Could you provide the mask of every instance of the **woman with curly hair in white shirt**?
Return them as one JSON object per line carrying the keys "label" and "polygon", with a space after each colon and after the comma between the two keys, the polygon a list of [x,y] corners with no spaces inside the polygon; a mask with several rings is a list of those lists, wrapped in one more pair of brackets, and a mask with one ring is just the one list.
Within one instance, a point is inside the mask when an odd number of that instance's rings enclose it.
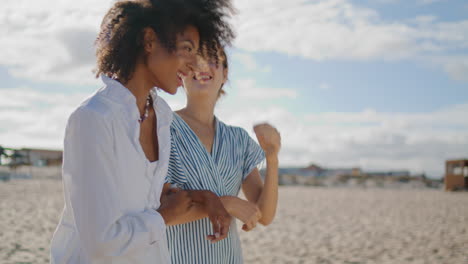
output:
{"label": "woman with curly hair in white shirt", "polygon": [[230,217],[218,197],[209,191],[192,192],[176,191],[161,203],[160,196],[167,172],[170,148],[170,126],[172,119],[172,112],[164,100],[157,95],[156,87],[170,94],[175,94],[183,77],[192,72],[196,64],[196,55],[201,49],[210,51],[211,57],[216,58],[215,46],[221,43],[229,43],[234,35],[225,20],[229,13],[230,3],[226,0],[150,0],[116,2],[104,17],[96,44],[97,67],[96,74],[102,78],[104,86],[79,106],[70,116],[66,130],[64,144],[63,177],[65,205],[61,220],[53,237],[51,247],[51,263],[170,263],[165,233],[166,225],[170,225],[194,203],[205,206],[212,220],[216,222],[213,232],[221,234],[212,240],[217,241],[226,237]]}

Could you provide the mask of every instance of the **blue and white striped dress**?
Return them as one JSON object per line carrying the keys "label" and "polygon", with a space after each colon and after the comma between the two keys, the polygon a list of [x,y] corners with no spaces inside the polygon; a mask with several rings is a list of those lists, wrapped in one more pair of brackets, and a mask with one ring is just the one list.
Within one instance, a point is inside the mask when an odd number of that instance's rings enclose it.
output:
{"label": "blue and white striped dress", "polygon": [[[168,175],[166,181],[178,185],[181,189],[196,190],[209,190],[220,196],[237,196],[240,190],[242,182],[264,158],[264,152],[260,147],[248,134],[244,129],[227,125],[215,118],[215,135],[211,155],[193,131],[181,117],[174,113],[171,129],[172,144],[169,164]],[[212,225],[207,217],[190,223],[168,227],[166,231],[172,263],[177,264],[185,264],[198,263],[202,264],[243,263],[240,241],[235,220],[232,221],[227,238],[216,243],[209,242],[206,238],[207,234],[212,234]]]}

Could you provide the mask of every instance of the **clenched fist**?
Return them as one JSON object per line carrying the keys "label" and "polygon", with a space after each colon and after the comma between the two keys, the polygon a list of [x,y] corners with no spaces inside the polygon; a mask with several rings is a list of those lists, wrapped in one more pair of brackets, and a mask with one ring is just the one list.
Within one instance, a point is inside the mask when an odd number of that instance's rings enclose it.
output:
{"label": "clenched fist", "polygon": [[276,128],[267,123],[263,123],[254,126],[254,131],[258,140],[259,144],[264,151],[267,156],[270,155],[277,155],[281,147],[281,138],[280,134]]}

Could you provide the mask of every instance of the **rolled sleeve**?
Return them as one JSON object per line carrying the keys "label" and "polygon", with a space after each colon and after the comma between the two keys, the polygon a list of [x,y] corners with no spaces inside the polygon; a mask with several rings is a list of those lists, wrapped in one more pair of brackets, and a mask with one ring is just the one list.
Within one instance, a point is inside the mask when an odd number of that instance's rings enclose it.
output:
{"label": "rolled sleeve", "polygon": [[152,209],[151,209],[143,211],[146,215],[145,219],[146,221],[146,225],[151,227],[150,228],[149,244],[153,244],[156,242],[160,241],[161,239],[162,238],[166,236],[166,227],[165,222],[162,216],[156,211]]}
{"label": "rolled sleeve", "polygon": [[265,159],[265,155],[263,149],[250,137],[246,131],[242,129],[242,133],[244,140],[245,144],[244,153],[243,179],[243,182],[247,177],[253,170],[255,168]]}

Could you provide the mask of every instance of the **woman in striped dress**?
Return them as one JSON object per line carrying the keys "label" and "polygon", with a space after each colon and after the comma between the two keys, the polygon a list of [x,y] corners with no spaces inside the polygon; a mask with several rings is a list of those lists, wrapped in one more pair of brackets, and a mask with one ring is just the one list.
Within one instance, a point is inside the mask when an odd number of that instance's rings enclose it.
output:
{"label": "woman in striped dress", "polygon": [[[254,129],[260,145],[255,142],[243,128],[226,125],[215,117],[214,110],[217,100],[224,92],[222,88],[227,79],[228,67],[227,58],[224,51],[220,49],[219,63],[204,61],[199,72],[195,72],[183,79],[183,83],[187,97],[187,106],[175,113],[171,127],[172,147],[166,187],[166,192],[170,185],[186,190],[209,190],[219,196],[224,206],[231,216],[243,222],[243,230],[248,231],[254,228],[258,222],[266,226],[274,219],[277,203],[278,175],[278,153],[281,145],[279,131],[267,124],[256,125]],[[170,226],[167,231],[168,241],[172,263],[178,264],[203,263],[242,263],[242,251],[235,221],[232,221],[226,238],[218,242],[214,237],[207,235],[212,233],[212,227],[203,206],[195,204],[184,217],[179,218],[179,225]],[[264,183],[256,166],[266,158],[267,168]],[[242,187],[247,201],[237,197]]]}

